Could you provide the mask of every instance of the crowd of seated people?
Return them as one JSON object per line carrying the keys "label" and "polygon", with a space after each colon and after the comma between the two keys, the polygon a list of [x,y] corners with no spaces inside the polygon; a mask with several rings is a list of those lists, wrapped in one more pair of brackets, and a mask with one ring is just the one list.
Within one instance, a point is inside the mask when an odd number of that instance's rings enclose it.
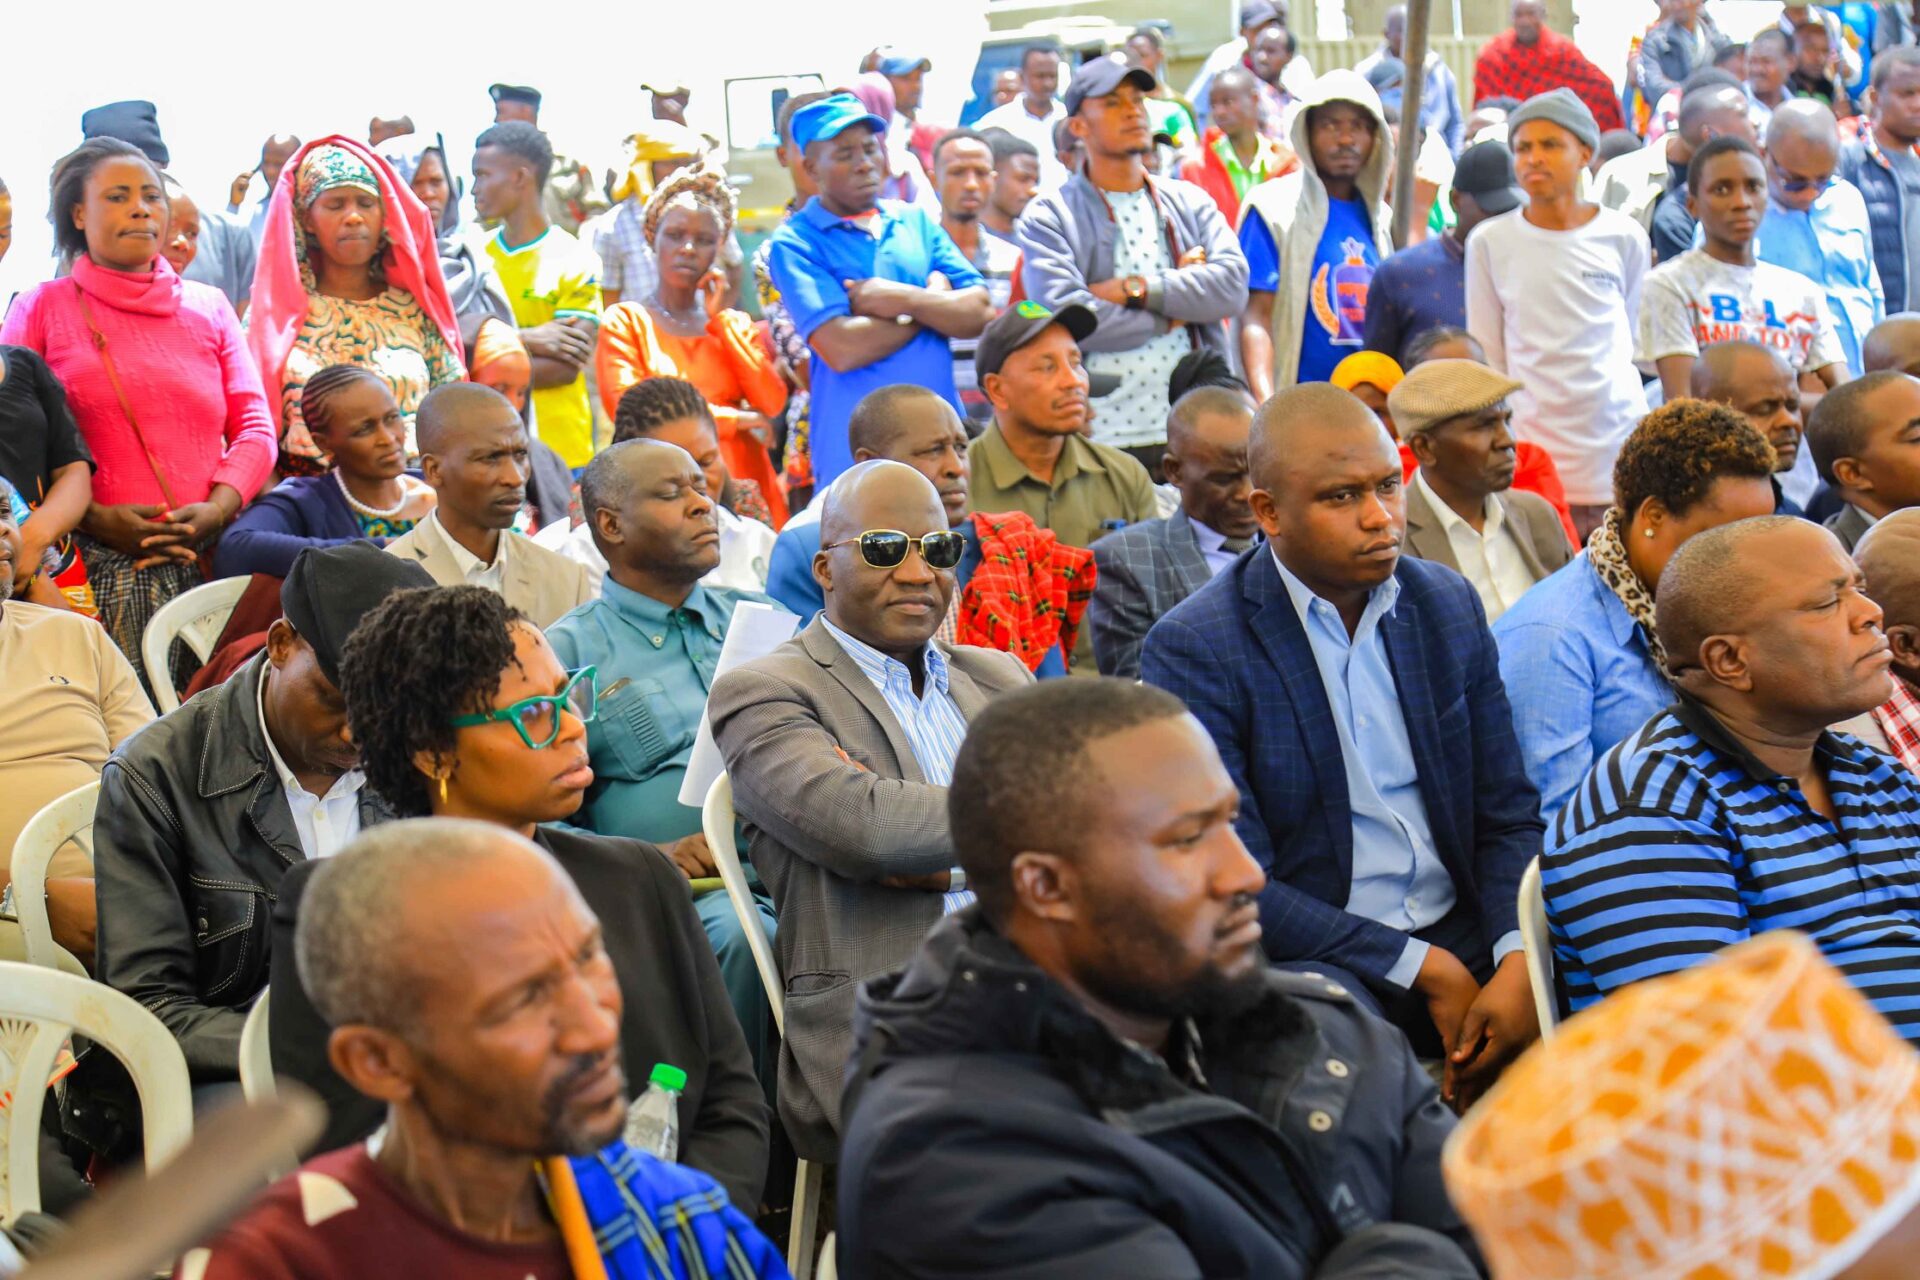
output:
{"label": "crowd of seated people", "polygon": [[[195,204],[171,174],[150,103],[96,111],[46,190],[58,259],[0,321],[0,876],[48,854],[18,837],[50,803],[95,787],[91,834],[32,867],[45,913],[0,898],[0,962],[40,957],[137,1002],[184,1062],[197,1117],[239,1091],[244,1028],[265,1007],[272,1070],[320,1096],[325,1128],[302,1164],[178,1262],[184,1279],[412,1274],[489,1277],[779,1276],[811,1265],[828,1230],[848,1276],[1561,1277],[1673,1271],[1677,1257],[1727,1257],[1727,1274],[1894,1275],[1920,1156],[1920,768],[1920,315],[1902,312],[1919,263],[1889,225],[1914,56],[1874,49],[1870,114],[1850,122],[1813,8],[1761,42],[1805,59],[1787,97],[1744,100],[1697,5],[1667,5],[1651,57],[1653,140],[1623,153],[1593,67],[1524,0],[1480,65],[1493,104],[1401,125],[1403,13],[1361,71],[1306,72],[1282,6],[1247,0],[1240,37],[1185,100],[1166,85],[1161,35],[1073,67],[1026,49],[1019,92],[975,131],[942,129],[921,106],[944,61],[882,48],[857,78],[789,99],[773,122],[794,197],[758,254],[723,156],[664,87],[606,181],[547,137],[530,86],[493,85],[494,122],[465,153],[397,116],[358,137],[269,138],[258,206]],[[51,1209],[141,1156],[142,1096],[111,1051],[82,1044],[37,1152]],[[1829,1075],[1829,1117],[1775,1114],[1747,1067],[1677,1079],[1648,1065],[1699,1047],[1762,1062],[1786,1033],[1730,1009],[1819,1004],[1799,1033]],[[1710,1166],[1760,1146],[1795,1187],[1843,1147],[1863,1173],[1843,1206],[1713,1191]],[[1634,1202],[1642,1162],[1691,1141],[1706,1155],[1662,1184],[1688,1221]],[[1420,206],[1395,229],[1387,183],[1404,140],[1420,148]],[[1619,1098],[1566,1087],[1592,1071],[1619,1072]],[[1553,1144],[1570,1125],[1620,1145]],[[1847,1100],[1868,1063],[1890,1084]]]}

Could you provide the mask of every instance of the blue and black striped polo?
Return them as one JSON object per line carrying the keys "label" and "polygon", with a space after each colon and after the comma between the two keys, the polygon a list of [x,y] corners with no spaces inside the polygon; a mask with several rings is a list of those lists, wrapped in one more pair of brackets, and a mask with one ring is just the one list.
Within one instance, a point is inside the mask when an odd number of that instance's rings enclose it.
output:
{"label": "blue and black striped polo", "polygon": [[1602,756],[1550,829],[1540,865],[1557,967],[1575,1011],[1629,983],[1686,968],[1720,948],[1767,930],[1790,928],[1806,933],[1908,1040],[1920,1043],[1920,790],[1908,772],[1848,734],[1824,733],[1814,748],[1837,818],[1830,820],[1812,808],[1794,779],[1769,771],[1698,702],[1682,698]]}

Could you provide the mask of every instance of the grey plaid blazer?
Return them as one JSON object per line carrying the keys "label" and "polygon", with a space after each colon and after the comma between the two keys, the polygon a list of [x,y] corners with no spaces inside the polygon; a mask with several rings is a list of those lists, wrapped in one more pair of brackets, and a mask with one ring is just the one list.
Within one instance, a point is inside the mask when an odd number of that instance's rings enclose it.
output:
{"label": "grey plaid blazer", "polygon": [[1140,650],[1149,629],[1163,615],[1211,580],[1211,571],[1183,511],[1167,517],[1129,525],[1098,540],[1093,547],[1097,572],[1094,595],[1089,607],[1089,624],[1099,673],[1127,679],[1140,678]]}
{"label": "grey plaid blazer", "polygon": [[[954,866],[945,787],[925,783],[908,738],[872,682],[818,620],[767,657],[742,665],[714,682],[707,706],[754,864],[774,898],[778,920],[774,947],[785,991],[778,1096],[780,1113],[798,1153],[811,1161],[836,1159],[841,1091],[851,1045],[851,1018],[856,987],[865,980],[906,964],[944,910],[941,893],[882,887],[879,878],[937,873]],[[943,647],[950,661],[949,693],[965,718],[971,721],[994,695],[1032,680],[1023,664],[1007,653],[970,646]]]}

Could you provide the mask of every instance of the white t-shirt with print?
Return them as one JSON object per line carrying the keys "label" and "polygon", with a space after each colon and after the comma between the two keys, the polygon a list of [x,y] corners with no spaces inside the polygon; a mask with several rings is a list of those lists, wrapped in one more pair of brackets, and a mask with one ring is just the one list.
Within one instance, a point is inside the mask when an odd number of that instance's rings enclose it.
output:
{"label": "white t-shirt with print", "polygon": [[[1092,438],[1097,442],[1120,448],[1165,444],[1169,408],[1168,385],[1173,368],[1192,350],[1192,337],[1184,327],[1175,327],[1128,351],[1087,353],[1083,361],[1089,371],[1115,374],[1122,383],[1111,395],[1093,401]],[[1159,276],[1174,268],[1164,225],[1153,197],[1144,188],[1134,192],[1104,192],[1115,218],[1114,278]]]}
{"label": "white t-shirt with print", "polygon": [[1748,267],[1725,263],[1696,248],[1652,270],[1645,283],[1637,328],[1636,357],[1643,372],[1654,374],[1657,360],[1674,355],[1698,356],[1703,347],[1727,341],[1749,341],[1768,347],[1783,356],[1796,373],[1813,371],[1846,359],[1819,285],[1800,273],[1764,262]]}

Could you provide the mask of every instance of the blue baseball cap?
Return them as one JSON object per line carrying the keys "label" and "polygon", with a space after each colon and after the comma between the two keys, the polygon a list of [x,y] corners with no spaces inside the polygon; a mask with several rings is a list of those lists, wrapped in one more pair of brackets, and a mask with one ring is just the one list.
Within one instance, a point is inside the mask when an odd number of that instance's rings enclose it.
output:
{"label": "blue baseball cap", "polygon": [[877,66],[881,74],[890,77],[904,77],[916,71],[926,72],[932,69],[932,62],[928,58],[905,55],[893,55],[882,59]]}
{"label": "blue baseball cap", "polygon": [[815,142],[832,139],[852,125],[864,124],[883,136],[890,123],[867,111],[864,105],[850,93],[837,93],[798,109],[793,115],[790,126],[794,142],[803,152]]}

